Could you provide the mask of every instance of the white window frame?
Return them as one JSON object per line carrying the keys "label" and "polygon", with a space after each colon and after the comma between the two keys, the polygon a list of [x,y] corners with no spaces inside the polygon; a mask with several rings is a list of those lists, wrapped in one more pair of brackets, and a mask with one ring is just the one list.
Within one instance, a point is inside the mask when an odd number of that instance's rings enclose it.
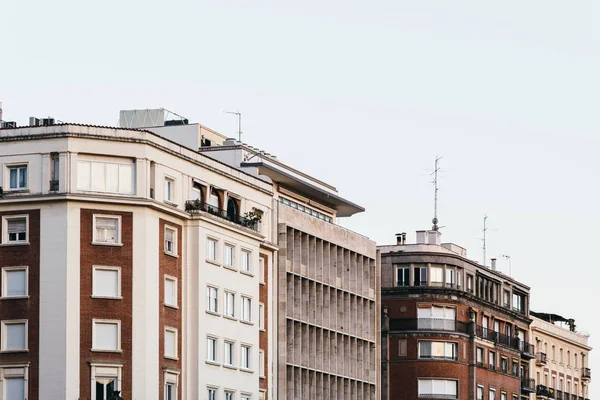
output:
{"label": "white window frame", "polygon": [[[206,311],[210,313],[218,314],[219,312],[219,288],[213,285],[207,285],[206,288]],[[212,308],[212,301],[214,297],[215,309]],[[213,296],[215,297],[212,296],[211,289],[214,290],[215,295]]]}
{"label": "white window frame", "polygon": [[[0,322],[1,326],[1,343],[0,352],[25,352],[29,351],[28,346],[28,319],[19,319],[17,320],[3,320]],[[23,324],[25,329],[24,330],[24,349],[7,349],[7,325],[20,325]]]}
{"label": "white window frame", "polygon": [[[208,335],[206,339],[206,361],[209,363],[218,363],[218,344],[219,340],[216,336]],[[211,345],[212,346],[210,350],[209,349],[209,345]],[[211,352],[213,353],[211,359]]]}
{"label": "white window frame", "polygon": [[[211,237],[207,237],[206,246],[206,260],[210,262],[217,263],[218,263],[218,258],[219,250],[218,252],[219,244],[219,240],[215,238]],[[214,243],[214,248],[212,253],[211,255],[210,247],[210,243]]]}
{"label": "white window frame", "polygon": [[[458,399],[459,391],[458,379],[435,377],[431,377],[429,378],[418,378],[418,383],[417,387],[418,391],[418,397],[429,398],[434,397],[431,395],[438,395],[441,397],[450,399],[451,398]],[[443,381],[447,384],[449,382],[455,382],[456,388],[455,386],[456,393],[456,397],[449,397],[450,395],[447,393],[421,393],[421,381]],[[432,384],[432,388],[431,392],[434,392],[433,383]]]}
{"label": "white window frame", "polygon": [[[164,253],[173,256],[177,256],[178,254],[178,230],[176,227],[165,225],[164,230]],[[168,250],[166,237],[167,231],[171,231],[173,234],[173,240],[171,244],[172,248],[171,252]]]}
{"label": "white window frame", "polygon": [[248,393],[242,393],[241,396],[240,400],[250,400],[252,399],[252,395]]}
{"label": "white window frame", "polygon": [[[77,161],[77,171],[76,169],[77,179],[76,186],[78,191],[82,192],[107,193],[121,195],[133,195],[136,191],[136,166],[133,160],[129,161],[119,160],[95,160],[81,159]],[[100,165],[101,163],[103,167],[104,183],[104,190],[100,190],[99,188],[93,188],[93,165]],[[107,165],[117,166],[116,191],[109,190],[107,189],[106,180],[107,177],[106,170]],[[131,172],[130,183],[131,187],[130,191],[121,190],[122,183],[121,180],[121,167],[130,168]],[[83,171],[80,167],[84,164],[88,164],[89,168],[88,174],[86,177],[86,181],[88,182],[88,186],[84,185],[80,180],[83,175]]]}
{"label": "white window frame", "polygon": [[259,284],[264,285],[266,284],[265,277],[265,272],[266,268],[265,267],[267,264],[267,259],[259,256]]}
{"label": "white window frame", "polygon": [[259,369],[258,367],[259,373],[259,377],[261,378],[265,378],[265,355],[264,350],[260,349],[259,350],[259,359],[258,363]]}
{"label": "white window frame", "polygon": [[[12,298],[16,299],[29,297],[29,281],[28,266],[13,266],[9,267],[2,267],[2,298],[8,299]],[[7,276],[7,272],[12,271],[24,271],[25,275],[25,295],[9,296],[8,293],[8,286],[7,288],[8,281]]]}
{"label": "white window frame", "polygon": [[[236,250],[236,246],[232,244],[228,243],[225,243],[223,247],[223,266],[225,267],[232,268],[236,268],[235,264],[236,260],[236,255],[235,257]],[[230,248],[231,250],[231,263],[228,263],[228,260],[227,253]]]}
{"label": "white window frame", "polygon": [[[240,268],[242,273],[252,274],[252,251],[246,249],[242,249],[241,252]],[[244,265],[244,260],[247,259],[247,269]]]}
{"label": "white window frame", "polygon": [[[92,319],[92,351],[97,352],[110,352],[108,353],[120,352],[122,351],[121,342],[121,320],[101,319]],[[96,324],[117,324],[117,349],[100,349],[96,348]]]}
{"label": "white window frame", "polygon": [[[235,317],[236,309],[236,293],[232,291],[226,290],[224,290],[224,299],[223,314],[225,317],[232,318],[237,318]],[[232,296],[229,300],[228,296]],[[231,308],[231,314],[229,309],[229,308]]]}
{"label": "white window frame", "polygon": [[[227,367],[231,367],[235,368],[235,359],[236,361],[235,352],[235,341],[232,340],[224,339],[223,344],[224,342],[223,353],[223,365]],[[228,361],[226,349],[228,345],[231,345],[230,354],[229,354],[231,361],[231,362]]]}
{"label": "white window frame", "polygon": [[174,400],[178,400],[178,391],[179,373],[178,371],[166,370],[165,369],[164,376],[164,400],[168,400],[167,395],[168,384],[173,386],[175,391],[174,395]]}
{"label": "white window frame", "polygon": [[235,392],[234,390],[230,390],[226,389],[225,391],[224,389],[224,400],[235,400]]}
{"label": "white window frame", "polygon": [[[241,295],[241,310],[240,321],[248,323],[252,323],[252,297],[249,296]],[[248,305],[246,308],[245,301],[246,300],[248,300]]]}
{"label": "white window frame", "polygon": [[[240,347],[240,368],[241,370],[252,371],[252,361],[251,363],[252,355],[252,345],[248,344],[241,344]],[[245,355],[245,350],[248,350],[247,355],[246,357]],[[244,364],[244,361],[246,361],[246,364]]]}
{"label": "white window frame", "polygon": [[[113,266],[107,266],[93,265],[92,268],[92,298],[116,299],[122,299],[121,290],[121,284],[122,280],[121,275],[121,268]],[[117,292],[116,296],[107,296],[99,295],[95,294],[95,272],[98,270],[113,271],[117,271]]]}
{"label": "white window frame", "polygon": [[[122,246],[122,219],[121,215],[105,214],[93,214],[93,222],[92,233],[93,237],[91,242],[96,245],[115,246]],[[101,241],[97,241],[96,222],[97,218],[117,219],[117,225],[116,240],[115,242]]]}
{"label": "white window frame", "polygon": [[[178,280],[176,277],[168,275],[164,275],[163,285],[163,304],[166,306],[174,308],[178,308]],[[174,304],[170,303],[167,301],[166,292],[166,282],[168,281],[172,282],[174,286],[173,295],[174,298],[170,300],[174,301]]]}
{"label": "white window frame", "polygon": [[265,330],[265,312],[264,303],[259,302],[258,321],[258,325],[260,330],[263,331]]}
{"label": "white window frame", "polygon": [[[206,399],[209,400],[218,400],[218,388],[213,386],[208,386],[207,388],[206,395]],[[211,393],[212,391],[212,395],[211,397]]]}
{"label": "white window frame", "polygon": [[15,363],[14,365],[12,364],[3,365],[0,369],[0,387],[3,389],[0,393],[0,398],[5,399],[7,398],[6,387],[6,380],[12,378],[23,379],[25,399],[26,400],[28,399],[28,392],[29,370],[28,365]]}
{"label": "white window frame", "polygon": [[117,364],[101,363],[100,362],[96,363],[92,362],[91,365],[91,400],[101,400],[96,398],[96,392],[95,387],[96,379],[100,377],[105,378],[115,378],[116,384],[116,390],[121,390],[122,386],[122,365]]}
{"label": "white window frame", "polygon": [[[17,163],[5,164],[6,172],[6,178],[5,182],[7,183],[4,190],[8,192],[15,191],[28,190],[29,186],[29,162],[23,162]],[[12,169],[17,169],[17,187],[10,187],[10,173]],[[21,168],[25,168],[26,180],[26,185],[23,187],[19,186],[19,181],[20,172],[19,172]]]}
{"label": "white window frame", "polygon": [[[29,233],[30,229],[29,224],[29,214],[18,214],[13,215],[2,215],[2,245],[28,245],[30,237]],[[12,220],[17,220],[20,219],[25,219],[25,241],[19,240],[13,241],[9,241],[8,230],[8,222]]]}
{"label": "white window frame", "polygon": [[164,178],[164,191],[163,195],[164,197],[164,201],[170,203],[174,204],[175,202],[174,198],[175,190],[175,184],[176,180],[173,177],[165,175]]}
{"label": "white window frame", "polygon": [[[165,327],[164,330],[164,358],[175,360],[179,360],[178,353],[178,329],[173,327]],[[169,354],[167,354],[167,333],[174,334],[174,347],[175,355]]]}

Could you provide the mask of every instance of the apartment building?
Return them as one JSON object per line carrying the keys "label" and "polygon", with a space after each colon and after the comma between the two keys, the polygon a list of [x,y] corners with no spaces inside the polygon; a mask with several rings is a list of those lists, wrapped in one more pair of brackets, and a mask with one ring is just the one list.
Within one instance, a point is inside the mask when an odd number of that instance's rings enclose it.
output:
{"label": "apartment building", "polygon": [[511,400],[528,399],[535,390],[535,384],[531,378],[529,363],[534,357],[534,347],[528,342],[531,319],[529,313],[529,287],[497,271],[493,259],[490,268],[467,258],[466,249],[452,243],[442,243],[439,230],[417,231],[415,243],[407,244],[405,234],[399,234],[394,245],[379,246],[381,257],[383,322],[382,339],[382,400],[394,400],[432,398],[471,400]]}
{"label": "apartment building", "polygon": [[117,389],[125,399],[206,399],[244,400],[268,398],[270,388],[260,382],[269,369],[263,353],[267,303],[263,288],[270,279],[276,253],[272,184],[148,131],[70,124],[0,129],[0,281],[2,289],[0,300],[0,383],[2,399],[59,399],[104,400]]}
{"label": "apartment building", "polygon": [[536,354],[535,359],[531,361],[531,365],[536,384],[536,399],[579,400],[589,399],[589,386],[591,379],[591,372],[588,362],[591,348],[588,344],[588,336],[577,332],[574,320],[565,318],[555,314],[539,313],[531,311],[531,342],[535,344]]}
{"label": "apartment building", "polygon": [[272,185],[274,222],[277,247],[276,264],[268,289],[273,301],[266,301],[273,324],[269,324],[271,344],[266,350],[275,363],[272,373],[274,399],[379,399],[380,354],[379,349],[380,327],[380,305],[379,301],[380,275],[379,259],[374,241],[337,225],[338,218],[349,217],[365,209],[340,196],[335,188],[280,161],[277,157],[233,139],[227,138],[201,125],[184,123],[177,125],[147,126],[150,120],[144,117],[144,112],[124,111],[122,121],[129,126],[141,126],[171,140],[179,141],[207,156],[233,167]]}

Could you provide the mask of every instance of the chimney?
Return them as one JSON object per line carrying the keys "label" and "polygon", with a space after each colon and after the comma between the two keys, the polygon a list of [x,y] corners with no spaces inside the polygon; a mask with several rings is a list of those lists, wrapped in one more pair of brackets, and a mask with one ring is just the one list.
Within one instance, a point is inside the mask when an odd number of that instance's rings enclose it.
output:
{"label": "chimney", "polygon": [[417,244],[426,244],[427,242],[427,231],[417,231],[416,234],[417,241],[416,239]]}
{"label": "chimney", "polygon": [[402,233],[398,233],[394,236],[396,236],[397,245],[401,245],[403,244],[402,239]]}
{"label": "chimney", "polygon": [[403,245],[406,244],[406,234],[407,236],[406,232],[404,232],[400,235],[402,235],[402,243]]}
{"label": "chimney", "polygon": [[441,232],[437,231],[428,231],[428,244],[437,245],[441,245]]}
{"label": "chimney", "polygon": [[496,258],[491,258],[491,269],[495,271],[496,271]]}

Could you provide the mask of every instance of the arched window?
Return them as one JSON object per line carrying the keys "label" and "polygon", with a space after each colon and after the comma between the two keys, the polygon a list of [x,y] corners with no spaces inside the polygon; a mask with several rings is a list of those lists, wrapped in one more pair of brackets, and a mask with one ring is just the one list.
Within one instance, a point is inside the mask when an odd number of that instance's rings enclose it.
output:
{"label": "arched window", "polygon": [[239,217],[239,210],[240,208],[238,199],[231,197],[229,197],[227,204],[227,218],[231,221],[238,221]]}

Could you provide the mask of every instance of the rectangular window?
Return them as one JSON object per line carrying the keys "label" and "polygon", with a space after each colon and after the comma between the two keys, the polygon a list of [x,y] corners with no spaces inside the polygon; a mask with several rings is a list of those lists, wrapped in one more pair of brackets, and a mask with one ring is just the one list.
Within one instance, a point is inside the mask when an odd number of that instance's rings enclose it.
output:
{"label": "rectangular window", "polygon": [[506,290],[504,290],[503,293],[503,306],[509,308],[510,308],[510,291]]}
{"label": "rectangular window", "polygon": [[211,238],[207,239],[207,259],[213,261],[217,261],[217,241]]}
{"label": "rectangular window", "polygon": [[456,324],[456,309],[448,307],[434,307],[421,307],[417,309],[418,323],[418,329],[443,330],[455,330]]}
{"label": "rectangular window", "polygon": [[176,244],[177,236],[177,232],[175,229],[166,227],[164,233],[164,252],[171,255],[177,255],[177,242]]}
{"label": "rectangular window", "polygon": [[26,243],[28,240],[28,220],[27,216],[4,216],[3,219],[3,225],[6,226],[6,230],[4,242],[8,243]]}
{"label": "rectangular window", "polygon": [[217,339],[212,337],[208,337],[207,340],[207,360],[213,362],[217,362]]}
{"label": "rectangular window", "polygon": [[165,276],[164,281],[164,304],[170,306],[177,307],[178,294],[177,285],[177,279],[173,277]]}
{"label": "rectangular window", "polygon": [[2,270],[2,297],[23,297],[28,295],[28,267],[4,267]]}
{"label": "rectangular window", "polygon": [[242,345],[241,348],[241,368],[246,369],[250,369],[251,367],[251,347],[246,345]]}
{"label": "rectangular window", "polygon": [[225,244],[224,249],[224,265],[232,267],[234,266],[234,253],[235,249],[233,246]]}
{"label": "rectangular window", "polygon": [[225,291],[225,296],[224,303],[225,301],[224,313],[226,316],[234,318],[235,316],[235,295],[234,293]]}
{"label": "rectangular window", "polygon": [[264,352],[263,350],[259,350],[259,376],[261,377],[265,377],[265,370],[264,363],[265,361],[264,356]]}
{"label": "rectangular window", "polygon": [[207,390],[207,400],[217,400],[217,389],[209,388]]}
{"label": "rectangular window", "polygon": [[471,293],[473,293],[473,277],[471,275],[467,275],[467,291]]}
{"label": "rectangular window", "polygon": [[513,292],[512,302],[513,302],[512,306],[514,311],[523,314],[525,313],[525,296],[521,294]]}
{"label": "rectangular window", "polygon": [[207,286],[207,310],[211,312],[218,313],[218,289],[217,289],[213,287]]}
{"label": "rectangular window", "polygon": [[491,369],[495,369],[496,367],[496,353],[491,351],[489,353],[489,368]]}
{"label": "rectangular window", "polygon": [[243,250],[241,253],[242,257],[241,263],[242,269],[242,271],[250,273],[251,271],[251,253],[248,251]]}
{"label": "rectangular window", "polygon": [[410,268],[408,267],[400,267],[398,268],[397,269],[397,286],[401,287],[404,286],[409,286],[410,284],[409,278],[410,276]]}
{"label": "rectangular window", "polygon": [[166,327],[164,333],[164,356],[168,358],[176,359],[178,358],[177,339],[177,329]]}
{"label": "rectangular window", "polygon": [[77,190],[127,194],[133,194],[134,180],[134,163],[115,163],[95,161],[82,161],[77,162]]}
{"label": "rectangular window", "polygon": [[242,320],[247,322],[251,322],[252,321],[251,316],[251,299],[247,297],[243,296],[242,297]]}
{"label": "rectangular window", "polygon": [[265,267],[266,261],[263,257],[259,257],[259,280],[260,284],[265,284]]}
{"label": "rectangular window", "polygon": [[508,373],[508,360],[506,357],[502,357],[501,360],[501,372],[506,373]]}
{"label": "rectangular window", "polygon": [[446,287],[453,288],[457,287],[456,286],[455,276],[455,272],[453,269],[447,268],[446,271]]}
{"label": "rectangular window", "polygon": [[224,344],[224,364],[229,366],[233,366],[234,364],[234,343],[229,341],[225,341]]}
{"label": "rectangular window", "polygon": [[115,244],[120,244],[120,230],[121,220],[120,216],[100,216],[94,215],[94,236],[93,241],[98,243]]}
{"label": "rectangular window", "polygon": [[93,297],[118,298],[121,296],[120,285],[120,268],[116,267],[107,267],[93,266]]}
{"label": "rectangular window", "polygon": [[458,398],[458,381],[446,379],[418,379],[418,397],[433,398],[456,399]]}
{"label": "rectangular window", "polygon": [[440,267],[431,267],[430,270],[430,275],[431,285],[434,286],[442,286],[443,284],[443,269]]}
{"label": "rectangular window", "polygon": [[27,189],[28,181],[28,169],[27,165],[20,165],[16,166],[12,166],[8,167],[9,175],[9,190],[22,190]]}
{"label": "rectangular window", "polygon": [[458,360],[457,343],[449,342],[420,341],[419,342],[419,359],[427,359]]}
{"label": "rectangular window", "polygon": [[234,392],[230,391],[226,391],[224,392],[225,396],[224,400],[234,400]]}
{"label": "rectangular window", "polygon": [[241,398],[240,400],[251,400],[251,395],[247,394],[243,394],[242,393]]}
{"label": "rectangular window", "polygon": [[164,185],[164,200],[167,201],[172,202],[174,197],[174,180],[173,180],[169,178],[165,178]]}
{"label": "rectangular window", "polygon": [[501,392],[501,400],[507,400],[507,393],[505,392]]}
{"label": "rectangular window", "polygon": [[96,364],[91,364],[93,384],[92,387],[92,395],[90,398],[98,400],[99,399],[108,399],[115,390],[121,390],[121,385],[122,367],[116,365]]}
{"label": "rectangular window", "polygon": [[177,386],[175,383],[171,382],[166,382],[165,387],[165,400],[177,400]]}
{"label": "rectangular window", "polygon": [[261,303],[259,303],[259,312],[258,316],[259,320],[258,319],[259,328],[260,330],[264,330],[264,321],[265,317],[264,312],[264,305]]}
{"label": "rectangular window", "polygon": [[414,268],[414,286],[427,286],[428,284],[427,271],[427,267],[416,267],[418,268]]}
{"label": "rectangular window", "polygon": [[94,350],[107,351],[120,351],[120,321],[93,320],[93,344],[92,346]]}
{"label": "rectangular window", "polygon": [[484,366],[485,361],[484,360],[484,349],[479,347],[477,347],[476,354],[476,361],[478,366]]}
{"label": "rectangular window", "polygon": [[400,339],[398,342],[399,356],[402,357],[406,357],[407,355],[407,340],[405,339]]}
{"label": "rectangular window", "polygon": [[1,351],[16,351],[27,350],[28,343],[27,338],[27,320],[15,320],[13,321],[2,321],[2,344]]}
{"label": "rectangular window", "polygon": [[495,389],[491,388],[489,390],[489,400],[496,400],[496,393]]}
{"label": "rectangular window", "polygon": [[477,386],[476,400],[484,400],[484,387],[480,385]]}
{"label": "rectangular window", "polygon": [[4,384],[5,388],[4,393],[5,399],[14,400],[26,400],[25,393],[25,382],[24,377],[4,377]]}

